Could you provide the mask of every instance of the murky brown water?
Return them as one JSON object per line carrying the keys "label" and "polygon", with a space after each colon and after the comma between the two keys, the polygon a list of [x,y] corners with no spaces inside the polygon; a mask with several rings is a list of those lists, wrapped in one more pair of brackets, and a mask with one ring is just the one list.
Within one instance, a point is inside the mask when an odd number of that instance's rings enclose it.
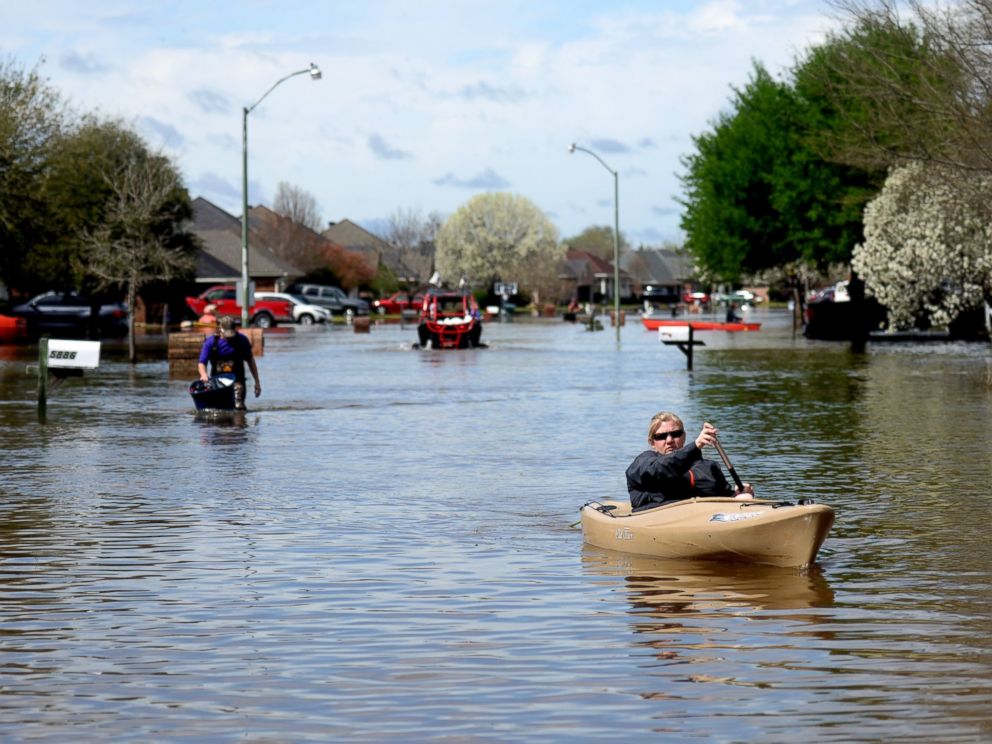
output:
{"label": "murky brown water", "polygon": [[[992,396],[989,347],[954,345],[872,348],[861,358],[841,346],[793,339],[783,316],[766,314],[759,334],[705,334],[690,375],[681,354],[631,323],[617,353],[612,332],[592,333],[562,323],[488,325],[489,349],[465,352],[412,352],[413,329],[382,325],[366,335],[332,328],[270,334],[261,363],[264,394],[240,422],[194,417],[184,378],[171,378],[165,361],[125,364],[122,347],[107,345],[100,369],[53,392],[44,425],[38,422],[32,378],[23,372],[34,351],[0,347],[0,734],[4,740],[259,741],[394,740],[539,741],[570,739],[752,741],[983,741],[991,738]],[[738,471],[765,496],[810,496],[834,506],[839,516],[816,566],[806,571],[653,560],[592,549],[571,526],[585,500],[625,494],[623,469],[641,448],[649,416],[663,407],[680,411],[692,429],[713,420]]]}

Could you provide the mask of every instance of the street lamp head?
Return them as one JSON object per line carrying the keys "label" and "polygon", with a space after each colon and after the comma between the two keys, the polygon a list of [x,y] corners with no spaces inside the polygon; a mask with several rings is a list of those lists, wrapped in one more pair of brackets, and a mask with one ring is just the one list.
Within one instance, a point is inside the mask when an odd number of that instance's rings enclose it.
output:
{"label": "street lamp head", "polygon": [[568,152],[571,154],[575,152],[576,148],[576,144],[574,142],[569,145]]}
{"label": "street lamp head", "polygon": [[318,66],[311,62],[309,70],[309,74],[312,80],[318,80],[322,78],[322,74]]}

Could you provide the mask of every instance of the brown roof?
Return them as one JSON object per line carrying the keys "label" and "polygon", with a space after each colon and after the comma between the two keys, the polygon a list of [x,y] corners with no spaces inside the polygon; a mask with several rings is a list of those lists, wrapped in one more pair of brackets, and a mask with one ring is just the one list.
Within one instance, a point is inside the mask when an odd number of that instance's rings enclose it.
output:
{"label": "brown roof", "polygon": [[[226,212],[202,197],[193,200],[194,216],[191,229],[201,240],[203,247],[197,258],[197,271],[196,282],[201,283],[211,283],[235,281],[241,278],[242,253],[240,220]],[[273,254],[264,244],[257,233],[250,231],[248,249],[250,278],[276,279],[301,277],[304,273],[295,266]]]}
{"label": "brown roof", "polygon": [[691,280],[694,274],[692,257],[687,254],[668,249],[642,249],[624,254],[620,260],[620,265],[642,284],[647,285],[678,286]]}
{"label": "brown roof", "polygon": [[395,247],[348,219],[344,219],[331,225],[321,233],[322,236],[350,250],[361,253],[374,269],[383,264],[393,271],[399,278],[410,281],[426,281],[433,268],[433,253],[432,246],[420,246],[407,255]]}

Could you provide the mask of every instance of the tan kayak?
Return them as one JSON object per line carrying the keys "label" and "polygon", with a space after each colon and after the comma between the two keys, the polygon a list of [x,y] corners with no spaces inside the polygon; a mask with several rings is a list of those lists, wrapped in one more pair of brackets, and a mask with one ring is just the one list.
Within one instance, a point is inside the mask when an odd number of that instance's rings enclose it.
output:
{"label": "tan kayak", "polygon": [[834,512],[829,506],[807,502],[780,502],[755,499],[744,500],[726,497],[688,499],[632,514],[629,502],[615,501],[589,502],[580,509],[584,540],[597,547],[657,557],[740,561],[781,566],[803,566],[813,562],[834,520]]}

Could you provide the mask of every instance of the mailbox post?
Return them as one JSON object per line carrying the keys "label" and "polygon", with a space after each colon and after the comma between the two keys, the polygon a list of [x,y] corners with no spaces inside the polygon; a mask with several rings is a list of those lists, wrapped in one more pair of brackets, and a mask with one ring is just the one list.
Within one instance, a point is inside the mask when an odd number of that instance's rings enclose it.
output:
{"label": "mailbox post", "polygon": [[663,326],[659,328],[659,340],[666,345],[676,345],[683,353],[687,359],[687,370],[691,371],[693,368],[693,347],[699,345],[705,345],[704,341],[694,340],[694,330],[691,322],[684,325],[674,326]]}
{"label": "mailbox post", "polygon": [[42,337],[39,342],[38,387],[38,407],[39,417],[43,419],[47,409],[48,385],[49,371],[55,377],[57,382],[71,376],[81,376],[84,369],[94,369],[99,366],[100,342],[53,339]]}

